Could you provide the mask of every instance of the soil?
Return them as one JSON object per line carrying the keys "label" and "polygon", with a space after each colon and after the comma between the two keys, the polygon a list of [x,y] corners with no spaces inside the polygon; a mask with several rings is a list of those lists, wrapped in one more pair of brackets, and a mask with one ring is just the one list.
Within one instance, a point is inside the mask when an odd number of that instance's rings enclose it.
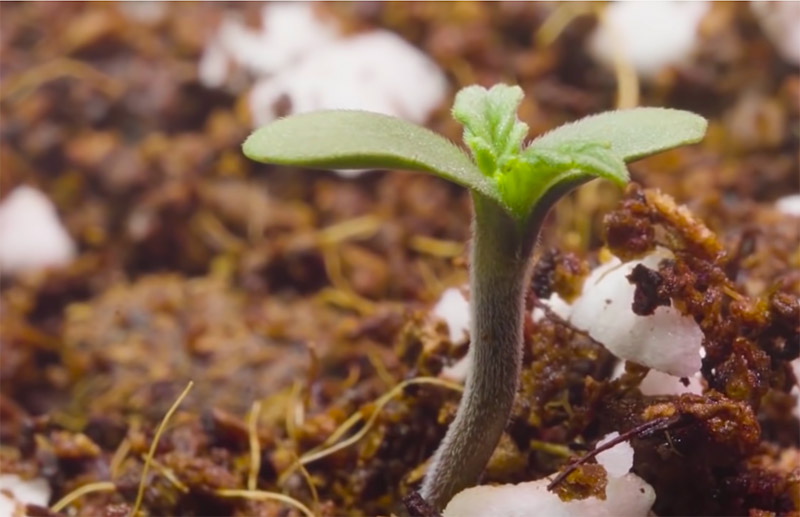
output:
{"label": "soil", "polygon": [[[3,3],[0,21],[0,196],[25,183],[46,192],[79,247],[79,258],[65,269],[4,279],[0,288],[0,470],[49,480],[53,503],[83,485],[101,483],[59,513],[93,516],[130,514],[143,478],[141,513],[152,515],[301,515],[302,510],[277,500],[257,500],[224,491],[250,488],[287,495],[319,515],[402,514],[458,404],[459,386],[436,377],[466,353],[466,345],[450,343],[446,326],[428,314],[442,289],[466,282],[470,201],[463,189],[424,175],[385,170],[346,180],[331,174],[252,164],[239,151],[251,127],[243,83],[208,90],[197,79],[197,61],[224,14],[238,10],[247,19],[260,20],[259,5],[167,4],[155,18],[134,17],[123,4]],[[640,103],[695,110],[711,121],[706,141],[631,164],[634,183],[625,193],[595,182],[564,199],[548,217],[528,303],[556,291],[568,300],[580,291],[581,279],[608,249],[622,258],[635,258],[659,245],[671,249],[676,259],[630,276],[638,291],[632,311],[643,314],[669,302],[695,318],[705,334],[704,394],[647,397],[636,388],[648,370],[630,362],[621,379],[609,380],[615,359],[602,346],[554,315],[526,323],[525,366],[510,424],[484,476],[484,483],[526,481],[556,474],[611,431],[625,432],[659,418],[665,424],[630,438],[636,452],[634,471],[657,489],[656,515],[796,515],[800,510],[800,424],[792,412],[798,403],[791,363],[800,353],[800,223],[775,209],[776,198],[799,190],[800,73],[777,55],[745,4],[715,4],[701,27],[702,43],[694,59],[642,86]],[[534,135],[583,115],[615,107],[615,76],[588,58],[582,45],[596,20],[581,14],[549,45],[538,45],[534,36],[554,6],[534,3],[366,3],[316,6],[351,33],[381,26],[395,31],[426,52],[448,73],[453,93],[465,84],[519,83],[527,94],[520,113]],[[606,474],[589,460],[556,489],[565,498],[595,495]],[[428,125],[456,142],[461,131],[447,112],[448,99]],[[148,460],[158,426],[191,379],[194,385],[166,426]],[[60,512],[29,506],[30,514],[51,515]],[[337,450],[311,455],[341,441]]]}

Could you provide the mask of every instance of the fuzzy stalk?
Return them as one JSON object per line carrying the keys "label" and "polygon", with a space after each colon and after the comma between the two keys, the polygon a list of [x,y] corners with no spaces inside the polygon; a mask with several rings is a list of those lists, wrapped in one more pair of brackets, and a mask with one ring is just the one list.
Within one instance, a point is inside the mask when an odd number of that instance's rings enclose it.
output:
{"label": "fuzzy stalk", "polygon": [[507,423],[517,389],[522,357],[524,297],[531,273],[531,253],[540,225],[529,225],[524,229],[495,203],[478,194],[473,194],[475,212],[471,250],[470,276],[471,340],[469,351],[471,368],[467,376],[464,392],[455,418],[431,461],[420,493],[431,506],[441,510],[455,494],[477,482],[500,439]]}

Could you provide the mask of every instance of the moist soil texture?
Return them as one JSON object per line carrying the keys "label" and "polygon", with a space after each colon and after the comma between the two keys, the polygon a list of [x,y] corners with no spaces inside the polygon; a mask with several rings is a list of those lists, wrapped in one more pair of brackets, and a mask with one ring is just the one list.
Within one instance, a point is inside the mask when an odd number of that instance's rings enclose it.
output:
{"label": "moist soil texture", "polygon": [[[46,193],[78,248],[69,267],[3,277],[0,292],[0,471],[27,479],[44,478],[52,489],[49,505],[86,486],[62,507],[27,506],[29,515],[121,516],[126,515],[386,515],[427,510],[414,492],[459,403],[461,385],[440,375],[466,354],[468,342],[450,342],[447,326],[429,312],[444,289],[466,285],[471,211],[468,192],[438,179],[400,171],[377,171],[349,179],[338,175],[251,163],[239,148],[252,127],[247,96],[253,78],[236,69],[220,88],[205,88],[198,78],[198,61],[224,18],[236,14],[260,24],[260,4],[175,3],[158,5],[152,14],[131,4],[3,3],[0,21],[0,197],[25,184]],[[625,192],[596,181],[569,195],[550,213],[541,237],[527,303],[532,311],[553,293],[574,300],[587,274],[610,254],[633,260],[661,246],[673,254],[655,270],[640,266],[629,276],[637,291],[631,311],[644,316],[668,304],[697,321],[703,335],[702,394],[644,395],[638,386],[649,370],[631,362],[612,380],[616,359],[599,343],[549,310],[525,322],[524,364],[520,387],[507,430],[483,476],[483,483],[517,483],[556,475],[591,451],[608,432],[626,434],[635,451],[633,471],[654,487],[656,515],[797,515],[800,510],[800,466],[797,380],[791,366],[800,352],[800,221],[776,208],[776,199],[799,191],[800,72],[779,56],[746,4],[714,4],[700,26],[698,49],[687,63],[669,68],[639,87],[639,104],[694,110],[710,120],[704,142],[660,154],[629,166],[633,182]],[[572,119],[615,107],[620,76],[596,64],[583,49],[599,17],[586,9],[549,37],[542,34],[558,3],[393,3],[316,4],[317,13],[349,34],[380,28],[394,31],[435,60],[449,80],[448,100],[430,117],[427,126],[457,142],[461,133],[447,109],[460,86],[516,82],[527,93],[519,113],[535,136]],[[588,457],[553,488],[564,499],[603,495],[607,473]],[[190,381],[194,384],[159,433],[159,427]]]}

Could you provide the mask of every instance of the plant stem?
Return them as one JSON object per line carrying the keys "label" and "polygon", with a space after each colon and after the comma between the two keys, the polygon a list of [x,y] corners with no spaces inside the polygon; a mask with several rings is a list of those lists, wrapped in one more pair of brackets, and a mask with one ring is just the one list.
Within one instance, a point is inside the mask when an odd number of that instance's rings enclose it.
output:
{"label": "plant stem", "polygon": [[542,217],[539,213],[535,223],[523,228],[495,203],[479,194],[473,194],[475,212],[471,253],[470,287],[471,304],[471,342],[469,351],[471,364],[462,399],[455,418],[432,459],[420,493],[431,506],[442,509],[456,493],[475,484],[489,460],[506,426],[517,389],[521,363],[524,296],[531,272],[531,253]]}

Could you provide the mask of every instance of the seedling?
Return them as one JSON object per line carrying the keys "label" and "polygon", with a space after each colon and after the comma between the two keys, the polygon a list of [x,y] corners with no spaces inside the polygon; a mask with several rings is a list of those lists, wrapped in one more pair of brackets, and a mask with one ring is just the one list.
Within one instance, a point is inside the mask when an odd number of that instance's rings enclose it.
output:
{"label": "seedling", "polygon": [[449,141],[428,130],[393,117],[362,111],[322,111],[283,118],[255,131],[243,144],[244,153],[255,161],[323,169],[402,169],[430,173],[471,189],[474,211],[470,266],[471,317],[471,368],[456,416],[431,461],[420,494],[439,510],[458,492],[476,483],[498,442],[507,423],[518,384],[521,361],[524,296],[532,268],[532,251],[543,221],[551,206],[571,189],[594,178],[605,178],[623,187],[629,179],[626,162],[684,144],[697,142],[705,135],[706,120],[690,112],[657,108],[642,108],[598,114],[558,128],[523,145],[529,128],[515,116],[523,94],[518,86],[497,85],[488,90],[478,86],[465,87],[456,96],[452,114],[464,127],[463,140],[472,153],[472,159]]}

